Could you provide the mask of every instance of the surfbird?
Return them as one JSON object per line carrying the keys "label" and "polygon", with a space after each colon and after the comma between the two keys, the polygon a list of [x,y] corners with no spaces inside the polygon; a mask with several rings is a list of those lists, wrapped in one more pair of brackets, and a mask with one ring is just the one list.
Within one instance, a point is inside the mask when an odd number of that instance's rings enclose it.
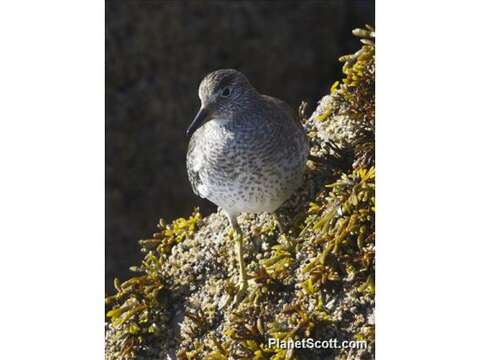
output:
{"label": "surfbird", "polygon": [[201,197],[209,200],[224,210],[235,233],[240,280],[236,303],[244,296],[248,285],[243,252],[243,236],[236,217],[242,213],[274,213],[302,184],[306,161],[309,151],[305,133],[294,111],[284,102],[276,98],[261,94],[253,87],[241,72],[231,69],[222,69],[210,73],[201,81],[198,92],[201,103],[201,107],[187,131],[187,136],[191,136],[186,158],[188,177],[194,192]]}

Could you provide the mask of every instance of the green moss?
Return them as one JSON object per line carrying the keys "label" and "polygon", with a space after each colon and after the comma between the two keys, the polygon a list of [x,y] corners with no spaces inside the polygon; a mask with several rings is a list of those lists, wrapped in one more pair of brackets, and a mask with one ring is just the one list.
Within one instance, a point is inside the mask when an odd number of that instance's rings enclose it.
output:
{"label": "green moss", "polygon": [[309,275],[303,287],[312,292],[330,282],[340,282],[342,271],[355,275],[361,273],[363,277],[371,275],[374,253],[369,246],[374,243],[375,179],[375,171],[373,167],[368,170],[364,169],[355,170],[349,175],[342,175],[340,179],[333,184],[326,186],[332,189],[326,197],[322,198],[323,204],[310,203],[309,216],[306,221],[304,232],[311,231],[315,237],[312,243],[313,247],[318,245],[318,255],[305,267],[304,272]]}
{"label": "green moss", "polygon": [[272,249],[273,255],[269,258],[261,261],[261,265],[265,268],[267,272],[272,278],[281,282],[287,280],[290,270],[295,261],[295,243],[288,236],[283,235],[278,239],[278,244],[273,246]]}
{"label": "green moss", "polygon": [[122,283],[116,279],[114,284],[117,291],[115,295],[106,298],[106,305],[111,308],[106,314],[107,318],[115,332],[112,341],[117,345],[111,356],[117,359],[135,359],[135,353],[145,342],[149,342],[166,335],[168,331],[166,324],[169,318],[167,307],[169,299],[164,279],[160,276],[160,270],[166,257],[170,254],[172,246],[179,243],[188,237],[193,235],[201,217],[197,209],[188,219],[179,218],[167,226],[161,218],[158,227],[160,231],[154,234],[153,239],[139,241],[142,251],[147,253],[140,267],[131,267],[132,270],[143,274],[132,278]]}

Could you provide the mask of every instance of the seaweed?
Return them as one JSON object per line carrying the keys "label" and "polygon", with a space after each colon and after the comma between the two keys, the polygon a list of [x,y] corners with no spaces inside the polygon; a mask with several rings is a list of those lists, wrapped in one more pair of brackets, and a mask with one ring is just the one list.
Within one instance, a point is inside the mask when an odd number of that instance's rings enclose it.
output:
{"label": "seaweed", "polygon": [[159,222],[158,227],[160,231],[154,234],[152,239],[140,240],[141,250],[147,254],[139,267],[134,267],[130,269],[143,275],[133,277],[122,283],[116,278],[114,283],[117,293],[106,298],[104,303],[111,308],[106,314],[107,319],[115,331],[111,341],[115,345],[111,355],[111,359],[135,359],[135,352],[146,342],[154,341],[168,333],[167,325],[170,319],[169,313],[167,309],[170,299],[164,279],[160,275],[160,270],[165,258],[170,254],[171,248],[193,234],[201,217],[197,208],[188,219],[179,218],[167,226],[162,218]]}

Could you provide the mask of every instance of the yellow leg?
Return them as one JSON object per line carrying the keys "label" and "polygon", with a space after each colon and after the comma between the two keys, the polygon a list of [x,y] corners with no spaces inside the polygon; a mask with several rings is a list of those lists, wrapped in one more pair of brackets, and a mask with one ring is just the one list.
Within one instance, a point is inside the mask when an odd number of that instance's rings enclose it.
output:
{"label": "yellow leg", "polygon": [[273,213],[273,216],[277,226],[280,233],[281,234],[285,234],[286,236],[286,233],[279,216],[277,213]]}
{"label": "yellow leg", "polygon": [[247,278],[244,259],[243,246],[243,239],[242,235],[238,235],[235,240],[236,240],[237,252],[237,257],[239,265],[240,275],[240,288],[244,290],[246,290],[247,286],[248,286],[247,282]]}
{"label": "yellow leg", "polygon": [[239,226],[235,218],[237,217],[229,216],[229,220],[232,227],[235,233],[235,238],[237,257],[238,262],[239,266],[239,273],[240,279],[239,288],[237,293],[235,297],[234,304],[238,304],[244,297],[246,293],[248,286],[246,270],[244,258],[243,245],[243,235]]}

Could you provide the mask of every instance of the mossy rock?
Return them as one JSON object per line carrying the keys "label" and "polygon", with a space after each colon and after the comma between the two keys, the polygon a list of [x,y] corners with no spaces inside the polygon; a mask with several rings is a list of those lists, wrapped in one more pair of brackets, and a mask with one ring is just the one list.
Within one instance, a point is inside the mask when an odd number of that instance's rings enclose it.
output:
{"label": "mossy rock", "polygon": [[[196,210],[187,219],[178,219],[168,225],[160,219],[158,232],[150,239],[139,241],[145,256],[141,264],[130,269],[138,274],[123,283],[115,282],[116,294],[107,298],[106,351],[107,359],[314,359],[370,359],[374,357],[375,185],[374,121],[375,103],[375,58],[374,29],[368,28],[353,30],[361,39],[362,47],[355,55],[342,57],[344,78],[332,86],[331,94],[323,98],[312,115],[306,120],[304,106],[299,110],[312,146],[305,184],[280,210],[282,220],[287,224],[288,233],[280,236],[272,216],[243,214],[238,220],[245,237],[245,259],[250,280],[246,298],[236,307],[231,302],[238,277],[233,242],[229,234],[227,217],[220,211],[205,218]],[[283,340],[300,340],[310,338],[314,340],[366,341],[368,347],[361,349],[282,349],[268,346],[268,338]]]}

